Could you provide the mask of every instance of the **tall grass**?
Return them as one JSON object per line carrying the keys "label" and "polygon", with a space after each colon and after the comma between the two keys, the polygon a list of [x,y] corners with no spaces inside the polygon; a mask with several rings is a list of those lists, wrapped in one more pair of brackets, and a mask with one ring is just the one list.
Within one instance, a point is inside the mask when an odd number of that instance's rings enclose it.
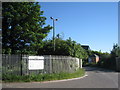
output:
{"label": "tall grass", "polygon": [[69,73],[63,72],[59,73],[47,74],[42,74],[34,75],[36,74],[28,75],[21,76],[19,75],[4,75],[6,74],[2,75],[2,80],[5,82],[24,82],[39,81],[45,81],[56,80],[69,79],[83,76],[85,74],[85,70],[84,69],[80,69],[78,70],[77,71],[73,73]]}

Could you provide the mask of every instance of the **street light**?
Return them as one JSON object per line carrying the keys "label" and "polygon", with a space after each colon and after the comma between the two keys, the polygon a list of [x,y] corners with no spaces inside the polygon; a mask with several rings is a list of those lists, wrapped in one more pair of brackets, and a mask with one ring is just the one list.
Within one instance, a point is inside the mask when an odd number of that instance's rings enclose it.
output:
{"label": "street light", "polygon": [[54,52],[55,50],[55,21],[58,21],[58,19],[55,19],[52,17],[49,18],[53,20],[53,40]]}

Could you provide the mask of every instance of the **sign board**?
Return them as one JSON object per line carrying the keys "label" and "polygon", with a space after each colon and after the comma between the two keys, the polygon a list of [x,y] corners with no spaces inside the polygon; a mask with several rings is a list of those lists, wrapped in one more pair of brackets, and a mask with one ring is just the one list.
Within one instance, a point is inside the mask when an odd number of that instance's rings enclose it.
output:
{"label": "sign board", "polygon": [[31,70],[39,70],[44,69],[44,57],[42,56],[29,56],[28,59],[29,59],[28,62],[28,69]]}

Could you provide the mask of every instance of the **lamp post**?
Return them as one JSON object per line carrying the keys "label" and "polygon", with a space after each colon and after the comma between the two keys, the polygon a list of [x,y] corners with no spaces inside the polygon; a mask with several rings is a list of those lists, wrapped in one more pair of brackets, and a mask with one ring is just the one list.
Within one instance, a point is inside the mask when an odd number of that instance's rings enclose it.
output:
{"label": "lamp post", "polygon": [[55,19],[52,17],[49,18],[53,20],[53,40],[54,52],[55,50],[55,21],[58,21],[58,19]]}

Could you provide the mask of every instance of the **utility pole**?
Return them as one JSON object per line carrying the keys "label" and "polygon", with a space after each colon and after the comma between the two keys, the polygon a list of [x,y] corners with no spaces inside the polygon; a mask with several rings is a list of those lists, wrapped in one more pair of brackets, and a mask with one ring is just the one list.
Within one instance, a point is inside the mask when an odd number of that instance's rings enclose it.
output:
{"label": "utility pole", "polygon": [[52,17],[49,18],[53,20],[53,42],[54,52],[55,50],[55,21],[58,21],[58,19],[55,19]]}

